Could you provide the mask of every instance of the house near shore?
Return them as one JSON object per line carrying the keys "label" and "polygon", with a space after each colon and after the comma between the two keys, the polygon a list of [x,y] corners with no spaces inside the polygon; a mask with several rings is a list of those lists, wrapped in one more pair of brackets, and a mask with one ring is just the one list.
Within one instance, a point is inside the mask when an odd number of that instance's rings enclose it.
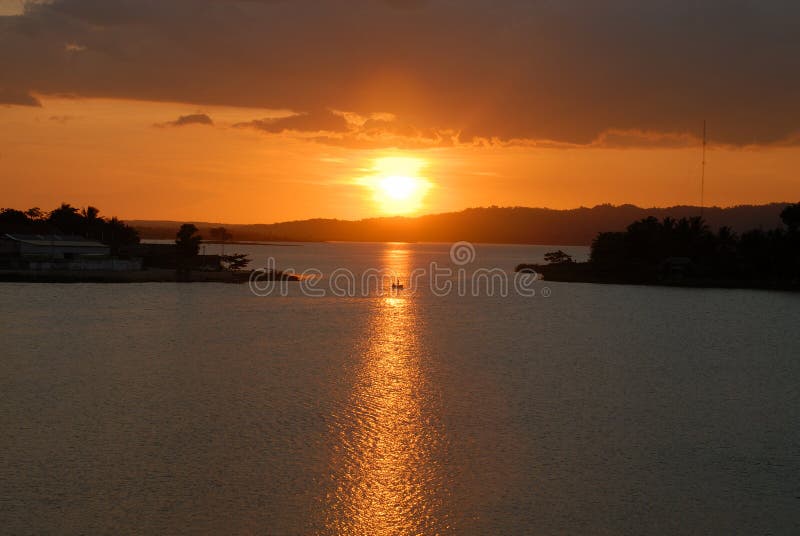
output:
{"label": "house near shore", "polygon": [[47,235],[29,234],[5,234],[0,237],[0,265],[10,268],[25,268],[33,270],[128,270],[141,268],[141,260],[125,260],[110,258],[110,247],[102,243],[90,240],[79,236],[51,234]]}
{"label": "house near shore", "polygon": [[[105,244],[74,235],[5,233],[0,235],[0,269],[41,271],[50,270],[82,271],[91,270],[120,271],[140,270],[144,268],[175,270],[178,266],[178,251],[174,243],[144,243],[119,246],[117,256],[111,257],[111,248]],[[221,255],[198,255],[191,260],[191,269],[202,271],[221,271],[223,268]]]}
{"label": "house near shore", "polygon": [[107,245],[78,236],[64,235],[40,235],[18,234],[5,234],[0,240],[0,254],[10,255],[29,260],[70,260],[84,258],[100,258],[109,256],[110,249]]}

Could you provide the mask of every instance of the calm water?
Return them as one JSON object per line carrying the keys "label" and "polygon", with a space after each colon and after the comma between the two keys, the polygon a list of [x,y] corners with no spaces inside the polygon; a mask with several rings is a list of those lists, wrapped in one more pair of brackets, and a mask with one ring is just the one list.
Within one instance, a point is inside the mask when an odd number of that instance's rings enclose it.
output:
{"label": "calm water", "polygon": [[[244,286],[208,284],[55,285],[0,284],[0,534],[250,534],[301,535],[488,534],[798,534],[800,518],[800,295],[757,291],[695,290],[538,282],[536,296],[436,296],[424,289],[342,297],[305,297],[293,286],[287,296],[256,297]],[[448,264],[448,246],[421,244],[313,244],[296,247],[250,246],[259,265],[274,255],[280,268],[318,268],[328,276],[341,265],[355,271],[386,266],[402,276],[433,261]],[[510,270],[518,262],[537,261],[548,248],[482,245],[472,266],[497,266]]]}

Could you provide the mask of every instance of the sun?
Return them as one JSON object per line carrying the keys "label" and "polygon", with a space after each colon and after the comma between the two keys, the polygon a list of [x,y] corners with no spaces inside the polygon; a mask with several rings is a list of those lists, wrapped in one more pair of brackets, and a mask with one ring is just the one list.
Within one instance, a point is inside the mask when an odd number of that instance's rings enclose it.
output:
{"label": "sun", "polygon": [[413,177],[401,176],[388,176],[379,181],[379,186],[385,196],[393,200],[400,201],[406,200],[413,196],[416,191],[422,186],[419,180]]}
{"label": "sun", "polygon": [[427,165],[426,161],[418,158],[394,156],[375,159],[371,168],[368,169],[369,175],[358,180],[358,183],[369,188],[372,192],[372,199],[381,213],[392,215],[410,214],[419,211],[423,206],[424,199],[433,184],[421,174]]}

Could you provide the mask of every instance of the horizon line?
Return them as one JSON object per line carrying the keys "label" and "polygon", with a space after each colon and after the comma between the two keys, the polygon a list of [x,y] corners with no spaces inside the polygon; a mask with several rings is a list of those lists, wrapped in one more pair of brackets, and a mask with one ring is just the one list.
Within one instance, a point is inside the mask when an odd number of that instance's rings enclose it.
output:
{"label": "horizon line", "polygon": [[615,208],[622,208],[627,207],[644,210],[694,209],[707,211],[712,210],[724,210],[742,207],[764,207],[774,205],[785,205],[792,204],[792,201],[773,201],[765,203],[751,204],[746,203],[721,206],[715,205],[702,207],[699,205],[683,204],[664,206],[655,206],[645,207],[629,203],[616,204],[608,203],[603,203],[592,206],[580,206],[566,209],[533,206],[515,205],[502,206],[496,205],[467,207],[460,210],[427,213],[415,215],[394,215],[374,216],[356,219],[321,217],[314,217],[268,222],[261,222],[245,223],[180,219],[156,219],[118,218],[122,221],[142,223],[189,223],[200,225],[265,226],[314,221],[331,221],[356,223],[360,222],[380,220],[411,220],[429,217],[443,216],[457,214],[473,210],[500,210],[515,209],[538,210],[557,212],[568,212],[582,210],[591,210],[602,207]]}

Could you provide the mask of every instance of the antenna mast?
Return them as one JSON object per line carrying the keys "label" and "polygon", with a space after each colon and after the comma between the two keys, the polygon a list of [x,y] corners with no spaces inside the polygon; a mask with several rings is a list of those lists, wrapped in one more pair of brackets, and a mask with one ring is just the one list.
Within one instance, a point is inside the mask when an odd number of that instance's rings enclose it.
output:
{"label": "antenna mast", "polygon": [[704,118],[703,122],[702,143],[702,152],[701,175],[701,181],[700,204],[700,214],[701,218],[703,217],[704,207],[704,185],[705,177],[706,155],[706,147],[707,143],[706,138],[706,121]]}

